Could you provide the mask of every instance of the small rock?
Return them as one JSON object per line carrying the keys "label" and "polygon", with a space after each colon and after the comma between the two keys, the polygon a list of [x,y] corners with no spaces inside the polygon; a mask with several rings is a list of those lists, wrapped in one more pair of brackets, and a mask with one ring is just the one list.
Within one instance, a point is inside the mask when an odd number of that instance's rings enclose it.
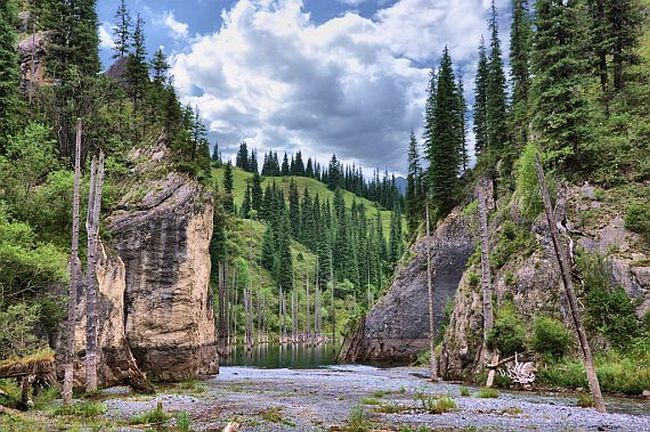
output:
{"label": "small rock", "polygon": [[642,392],[642,396],[647,399],[650,399],[650,390],[645,390]]}

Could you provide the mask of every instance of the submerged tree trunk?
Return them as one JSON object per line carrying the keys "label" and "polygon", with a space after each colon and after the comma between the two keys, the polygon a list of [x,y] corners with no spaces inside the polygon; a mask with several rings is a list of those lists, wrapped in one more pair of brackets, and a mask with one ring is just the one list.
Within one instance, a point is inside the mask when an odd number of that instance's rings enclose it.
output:
{"label": "submerged tree trunk", "polygon": [[578,335],[588,382],[594,402],[595,408],[601,412],[605,412],[606,410],[597,375],[594,367],[592,354],[578,307],[577,299],[572,282],[570,266],[564,245],[560,242],[558,229],[555,223],[555,216],[549,192],[545,182],[545,176],[539,155],[536,155],[535,164],[539,183],[542,194],[543,202],[549,228],[565,291],[569,304],[573,321]]}
{"label": "submerged tree trunk", "polygon": [[330,250],[330,280],[332,285],[331,288],[331,300],[332,322],[332,342],[335,347],[336,345],[336,321],[335,298],[335,288],[336,284],[333,271],[333,267],[332,254]]}
{"label": "submerged tree trunk", "polygon": [[309,271],[307,270],[305,277],[306,277],[305,282],[305,295],[306,293],[305,304],[306,308],[305,315],[305,334],[306,340],[309,344],[311,341],[311,324],[310,303],[309,280]]}
{"label": "submerged tree trunk", "polygon": [[[436,334],[435,330],[434,301],[434,290],[432,282],[431,253],[430,247],[427,247],[427,277],[428,299],[430,342],[430,358],[431,380],[434,381],[439,381],[437,370],[437,360],[435,350],[435,340]],[[430,231],[430,225],[429,204],[427,200],[426,209],[426,225],[427,237],[429,238],[431,234]]]}
{"label": "submerged tree trunk", "polygon": [[87,259],[86,298],[86,393],[96,392],[98,385],[97,369],[98,345],[98,327],[97,304],[98,284],[96,270],[99,239],[99,230],[102,192],[104,176],[104,155],[101,150],[98,159],[93,157],[91,164],[91,173],[86,226],[88,241]]}
{"label": "submerged tree trunk", "polygon": [[[488,212],[485,191],[486,180],[482,178],[477,186],[477,192],[479,216],[479,225],[481,244],[481,279],[482,291],[483,313],[483,350],[486,360],[490,355],[488,347],[488,336],[493,327],[494,322],[492,304],[492,292],[491,277],[489,259],[489,232],[487,212]],[[495,369],[489,369],[486,386],[491,387],[493,383],[495,374]],[[498,360],[498,354],[494,353],[493,362]]]}
{"label": "submerged tree trunk", "polygon": [[80,265],[78,253],[80,213],[80,209],[81,145],[82,124],[80,119],[78,119],[76,129],[75,164],[75,170],[73,192],[72,234],[71,246],[70,271],[70,280],[68,306],[68,313],[66,325],[66,340],[64,372],[63,399],[65,405],[70,405],[72,398],[74,376],[75,334],[76,315],[75,311],[77,299],[77,292],[79,284],[80,272]]}
{"label": "submerged tree trunk", "polygon": [[228,344],[227,315],[227,302],[225,278],[224,265],[221,261],[218,264],[218,293],[219,309],[218,313],[219,317],[219,323],[218,327],[220,351],[225,354],[225,350]]}

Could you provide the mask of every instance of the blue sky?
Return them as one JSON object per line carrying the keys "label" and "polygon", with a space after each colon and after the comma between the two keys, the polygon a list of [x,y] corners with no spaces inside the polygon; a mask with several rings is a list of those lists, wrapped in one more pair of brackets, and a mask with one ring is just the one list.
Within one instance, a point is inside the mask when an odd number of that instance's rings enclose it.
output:
{"label": "blue sky", "polygon": [[[448,45],[458,71],[463,75],[467,97],[471,100],[477,46],[481,34],[485,32],[485,19],[490,0],[129,0],[127,4],[133,17],[139,12],[144,20],[149,52],[161,46],[169,56],[178,92],[182,100],[197,107],[208,126],[211,143],[217,141],[226,157],[233,155],[242,139],[261,153],[270,149],[293,152],[299,149],[325,163],[333,152],[342,159],[363,166],[368,174],[374,167],[402,174],[406,167],[406,151],[410,129],[420,136],[426,87],[430,68],[435,65],[444,46]],[[98,0],[98,11],[101,24],[102,58],[105,68],[110,64],[112,23],[118,0]],[[496,0],[500,15],[502,41],[507,54],[510,0]]]}

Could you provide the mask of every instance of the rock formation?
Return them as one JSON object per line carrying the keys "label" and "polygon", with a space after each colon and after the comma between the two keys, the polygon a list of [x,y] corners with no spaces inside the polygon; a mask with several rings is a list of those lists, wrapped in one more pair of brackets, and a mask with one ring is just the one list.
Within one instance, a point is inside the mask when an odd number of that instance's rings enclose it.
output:
{"label": "rock formation", "polygon": [[[162,136],[155,146],[133,152],[131,159],[135,164],[127,193],[106,221],[107,230],[104,234],[107,252],[103,256],[97,273],[100,295],[100,329],[99,333],[100,359],[100,385],[129,384],[137,387],[144,378],[143,371],[150,379],[172,381],[218,372],[215,329],[209,283],[210,267],[209,244],[212,233],[213,209],[211,194],[200,184],[187,175],[173,171],[165,162],[167,150]],[[78,352],[83,355],[85,321],[78,323],[77,340]],[[75,376],[83,381],[83,366],[80,362]]]}
{"label": "rock formation", "polygon": [[435,321],[438,328],[442,322],[444,307],[448,300],[453,297],[465,268],[466,262],[474,248],[474,240],[472,236],[468,217],[462,213],[461,209],[457,209],[440,224],[432,236],[419,238],[408,252],[409,261],[400,265],[393,282],[385,295],[361,321],[354,332],[346,338],[339,357],[339,361],[370,362],[393,364],[402,364],[411,362],[417,354],[428,346],[429,336],[428,307],[428,292],[426,278],[426,251],[429,247],[432,252],[432,265],[435,273],[433,278],[434,294]]}

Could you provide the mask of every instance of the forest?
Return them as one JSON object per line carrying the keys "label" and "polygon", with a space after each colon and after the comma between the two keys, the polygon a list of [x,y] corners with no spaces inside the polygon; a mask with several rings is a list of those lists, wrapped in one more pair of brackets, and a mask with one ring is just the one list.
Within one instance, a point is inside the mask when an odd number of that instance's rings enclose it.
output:
{"label": "forest", "polygon": [[[287,430],[404,431],[449,430],[521,430],[527,423],[511,405],[520,396],[500,396],[496,388],[574,391],[581,406],[596,408],[574,418],[592,426],[639,430],[650,427],[647,408],[650,374],[650,40],[648,0],[512,0],[505,11],[492,4],[485,12],[488,32],[477,43],[474,82],[465,82],[451,44],[444,46],[430,70],[421,124],[403,132],[406,186],[397,173],[346,162],[335,154],[325,161],[296,149],[254,148],[242,137],[236,153],[224,156],[225,143],[208,141],[213,129],[202,117],[200,106],[182,103],[171,71],[173,62],[162,47],[149,52],[139,2],[114,2],[111,64],[101,64],[97,0],[7,0],[0,2],[0,430],[117,430],[122,427],[174,430],[263,430],[265,424],[279,424]],[[255,405],[254,417],[223,403],[228,416],[208,412],[220,395],[274,393],[287,378],[278,365],[265,375],[238,364],[238,348],[247,356],[277,348],[280,355],[304,350],[327,359],[317,367],[330,367],[336,360],[417,368],[350,372],[353,397],[333,396],[338,407],[307,423],[291,411],[304,398],[314,410],[344,381],[320,375],[321,393],[309,389],[310,372],[297,372],[296,399],[279,406]],[[111,404],[105,390],[121,384],[137,392],[146,404],[133,412]],[[213,398],[196,413],[175,400],[169,413],[153,393]],[[469,423],[467,418],[486,414],[472,404],[483,398],[506,421]],[[461,236],[470,246],[459,266],[444,258]],[[556,413],[542,400],[529,425],[537,429]],[[632,408],[604,415],[612,395],[626,395]],[[456,265],[452,294],[443,294],[442,281]],[[508,50],[502,48],[504,16],[510,19]],[[450,425],[435,415],[448,412],[464,420]],[[401,422],[389,416],[413,412],[419,420]],[[248,393],[237,374],[262,386]],[[200,378],[221,375],[230,380],[217,384]],[[535,367],[533,372],[514,371],[509,365]],[[472,396],[465,385],[481,387]]]}

